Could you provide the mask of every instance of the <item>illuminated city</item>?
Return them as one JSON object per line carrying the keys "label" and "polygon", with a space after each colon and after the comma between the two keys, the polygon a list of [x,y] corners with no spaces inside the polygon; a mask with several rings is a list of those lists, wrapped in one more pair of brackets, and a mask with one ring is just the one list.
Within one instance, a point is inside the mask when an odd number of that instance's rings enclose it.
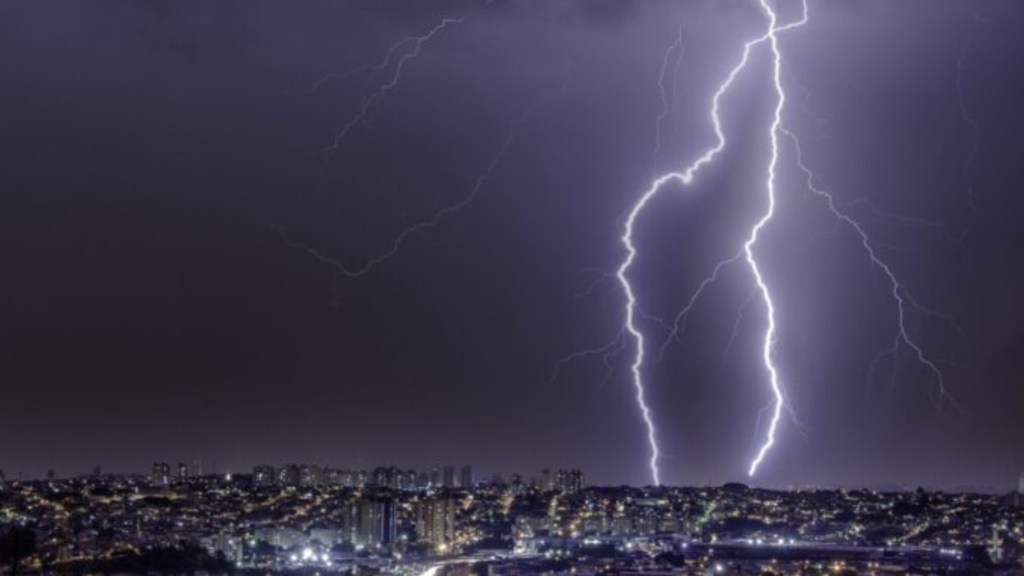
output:
{"label": "illuminated city", "polygon": [[1024,559],[1024,496],[909,491],[803,489],[791,491],[761,490],[737,483],[711,487],[600,487],[588,485],[583,471],[572,469],[542,470],[528,477],[516,474],[477,478],[472,467],[448,465],[426,471],[385,467],[356,471],[309,465],[258,466],[246,474],[202,475],[201,463],[155,463],[150,475],[111,475],[100,472],[77,478],[5,483],[0,494],[4,523],[32,523],[36,539],[28,564],[36,570],[66,572],[152,572],[181,564],[187,571],[404,574],[491,574],[656,572],[678,574],[734,573],[997,572],[1018,568]]}

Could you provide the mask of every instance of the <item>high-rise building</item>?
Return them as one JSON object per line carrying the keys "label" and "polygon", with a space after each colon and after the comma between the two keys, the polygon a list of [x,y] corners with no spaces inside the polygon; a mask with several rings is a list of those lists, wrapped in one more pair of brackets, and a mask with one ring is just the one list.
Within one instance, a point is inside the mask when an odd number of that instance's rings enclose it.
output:
{"label": "high-rise building", "polygon": [[351,470],[339,470],[336,475],[338,484],[345,487],[353,487],[357,486],[357,473]]}
{"label": "high-rise building", "polygon": [[443,472],[443,485],[448,488],[455,487],[456,485],[455,467],[450,464],[444,467]]}
{"label": "high-rise building", "polygon": [[474,485],[474,479],[473,474],[472,467],[468,465],[464,465],[460,470],[460,474],[459,485],[463,488],[472,488]]}
{"label": "high-rise building", "polygon": [[154,462],[150,479],[151,484],[155,486],[167,486],[170,484],[171,476],[171,469],[169,464],[165,462]]}
{"label": "high-rise building", "polygon": [[372,484],[378,487],[396,489],[405,489],[406,478],[404,472],[393,466],[389,467],[379,467],[375,469],[372,474]]}
{"label": "high-rise building", "polygon": [[0,470],[0,489],[4,488],[6,484],[6,478],[2,470]]}
{"label": "high-rise building", "polygon": [[394,542],[396,531],[395,504],[393,500],[387,498],[377,499],[364,498],[352,503],[348,508],[345,523],[348,534],[348,538],[355,546],[370,547],[377,547],[388,546]]}
{"label": "high-rise building", "polygon": [[440,486],[442,482],[441,474],[438,468],[433,468],[430,475],[430,486],[435,488]]}
{"label": "high-rise building", "polygon": [[571,494],[580,492],[585,488],[585,482],[584,475],[581,470],[575,469],[569,470],[559,469],[557,475],[557,489],[562,492]]}
{"label": "high-rise building", "polygon": [[191,464],[191,477],[195,478],[199,478],[203,476],[203,469],[201,460],[197,459],[194,459]]}
{"label": "high-rise building", "polygon": [[416,528],[418,536],[420,542],[428,543],[434,545],[438,551],[447,551],[455,537],[456,502],[453,498],[436,496],[424,500],[418,504],[416,518]]}
{"label": "high-rise building", "polygon": [[284,487],[295,487],[300,485],[301,477],[301,471],[299,466],[292,464],[284,466],[278,470],[277,475],[278,480],[277,484]]}
{"label": "high-rise building", "polygon": [[417,475],[416,471],[412,469],[407,470],[399,473],[399,482],[398,489],[408,491],[416,490],[417,486]]}
{"label": "high-rise building", "polygon": [[541,471],[540,488],[541,490],[546,492],[555,490],[556,486],[556,481],[555,477],[550,469],[544,469]]}
{"label": "high-rise building", "polygon": [[253,484],[257,487],[262,488],[275,486],[276,482],[275,467],[267,465],[259,465],[253,468]]}
{"label": "high-rise building", "polygon": [[177,482],[182,483],[188,482],[189,478],[189,469],[188,465],[184,462],[179,462],[177,469]]}
{"label": "high-rise building", "polygon": [[1024,508],[1024,474],[1023,472],[1019,478],[1018,488],[1015,492],[1011,492],[1008,496],[1008,504],[1017,508]]}
{"label": "high-rise building", "polygon": [[306,464],[308,465],[302,465],[300,469],[300,484],[305,487],[319,487],[322,482],[322,471],[319,466]]}

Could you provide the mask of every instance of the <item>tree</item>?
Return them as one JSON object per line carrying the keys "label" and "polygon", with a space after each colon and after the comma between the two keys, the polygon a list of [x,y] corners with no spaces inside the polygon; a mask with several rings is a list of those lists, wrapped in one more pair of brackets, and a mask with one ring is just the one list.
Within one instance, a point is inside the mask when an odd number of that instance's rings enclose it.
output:
{"label": "tree", "polygon": [[36,552],[37,545],[35,531],[22,527],[13,527],[0,537],[0,564],[10,566],[9,573],[12,576],[17,576],[22,561],[31,556]]}

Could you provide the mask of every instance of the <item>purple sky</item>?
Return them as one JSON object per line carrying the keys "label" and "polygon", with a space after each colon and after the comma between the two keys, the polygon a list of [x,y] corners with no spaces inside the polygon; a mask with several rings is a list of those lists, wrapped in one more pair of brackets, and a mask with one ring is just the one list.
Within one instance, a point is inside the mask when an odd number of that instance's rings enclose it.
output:
{"label": "purple sky", "polygon": [[[664,53],[682,26],[684,45],[671,113],[663,124],[659,170],[682,167],[714,142],[707,114],[713,90],[766,23],[753,1],[411,2],[129,1],[45,1],[0,4],[0,376],[0,468],[8,475],[146,469],[152,460],[201,460],[226,472],[265,462],[308,461],[355,467],[389,463],[413,467],[469,462],[483,473],[580,466],[598,483],[647,483],[647,445],[628,379],[629,350],[612,358],[610,377],[599,355],[564,366],[556,382],[549,381],[560,356],[612,342],[621,327],[624,298],[614,282],[591,284],[620,263],[622,219],[654,174],[654,127],[660,104],[657,82]],[[779,310],[777,361],[804,436],[787,415],[757,483],[768,486],[886,484],[1008,487],[1024,469],[1024,226],[1024,32],[1024,7],[1013,1],[811,2],[811,23],[783,39],[787,124],[802,137],[807,163],[867,230],[918,302],[954,317],[963,333],[937,318],[913,313],[907,327],[929,354],[949,360],[947,387],[964,412],[940,407],[927,374],[907,350],[869,370],[872,359],[894,341],[896,307],[850,230],[837,226],[783,151],[778,180],[779,212],[757,248]],[[763,434],[756,417],[771,398],[758,356],[765,315],[744,266],[735,266],[697,307],[681,340],[645,372],[663,447],[663,481],[681,485],[742,479]],[[669,189],[642,216],[636,239],[641,254],[631,272],[644,312],[670,319],[719,260],[733,254],[764,208],[766,123],[774,103],[765,51],[759,51],[722,105],[729,147],[690,189]],[[360,279],[334,278],[334,268],[285,243],[277,229],[354,269],[386,250],[398,232],[467,195],[502,144],[513,120],[545,94],[549,96],[525,122],[472,205],[403,243],[400,253]],[[466,17],[425,44],[397,84],[325,162],[321,152],[387,75],[362,73],[309,90],[320,77],[379,62],[393,42],[431,30],[444,17]],[[647,322],[654,357],[666,333]],[[787,0],[778,9],[791,18],[800,5]],[[960,112],[961,98],[980,136]]]}

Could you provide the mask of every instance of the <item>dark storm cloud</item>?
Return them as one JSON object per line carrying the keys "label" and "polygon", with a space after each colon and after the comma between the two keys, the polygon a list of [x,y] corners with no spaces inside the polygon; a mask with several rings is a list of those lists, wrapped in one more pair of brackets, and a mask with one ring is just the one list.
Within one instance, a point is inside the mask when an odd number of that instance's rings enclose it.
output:
{"label": "dark storm cloud", "polygon": [[[44,470],[143,469],[151,459],[201,459],[236,471],[259,461],[313,460],[357,467],[389,462],[417,467],[466,460],[484,471],[580,465],[600,482],[645,482],[646,445],[628,384],[625,354],[605,384],[601,360],[568,365],[554,384],[547,382],[559,356],[615,339],[623,311],[614,283],[600,284],[586,299],[575,296],[618,263],[621,218],[653,173],[653,123],[659,104],[655,86],[663,53],[683,25],[686,42],[671,130],[666,126],[662,167],[691,158],[712,141],[705,111],[712,91],[764,20],[749,2],[492,2],[77,2],[7,3],[0,7],[0,263],[4,272],[0,419],[12,431],[0,440],[0,470],[36,474]],[[786,151],[780,173],[780,213],[760,248],[780,309],[779,363],[807,440],[787,418],[762,483],[858,483],[1007,484],[1024,465],[1016,456],[1024,398],[1019,383],[1024,329],[1021,204],[1022,12],[1013,2],[922,2],[813,3],[813,25],[784,40],[792,101],[787,120],[805,138],[808,161],[841,201],[865,198],[885,210],[943,224],[958,233],[968,224],[962,168],[971,140],[957,104],[956,63],[977,11],[992,22],[976,30],[964,71],[965,101],[983,131],[972,173],[979,207],[973,230],[961,243],[948,241],[940,227],[892,225],[859,208],[887,257],[921,302],[956,316],[967,336],[917,314],[911,326],[930,350],[968,366],[950,370],[950,387],[966,412],[938,417],[927,375],[905,354],[892,381],[887,363],[869,380],[870,361],[893,339],[893,303],[851,234],[835,225],[803,187]],[[756,357],[763,313],[740,266],[694,311],[684,341],[648,370],[670,483],[717,482],[741,476],[757,440],[754,420],[769,398]],[[643,216],[635,278],[644,311],[670,318],[717,260],[731,253],[761,211],[766,141],[758,131],[770,109],[763,57],[724,102],[730,148],[690,192],[669,191]],[[353,267],[386,249],[395,233],[466,194],[500,145],[512,119],[547,92],[551,98],[521,128],[513,146],[473,206],[405,245],[400,255],[364,278],[332,283],[333,270],[283,243],[274,226]],[[309,89],[317,79],[379,60],[393,41],[430,30],[441,16],[469,18],[432,41],[364,125],[322,166],[322,150],[372,89],[374,77]],[[734,324],[740,335],[724,356]]]}

